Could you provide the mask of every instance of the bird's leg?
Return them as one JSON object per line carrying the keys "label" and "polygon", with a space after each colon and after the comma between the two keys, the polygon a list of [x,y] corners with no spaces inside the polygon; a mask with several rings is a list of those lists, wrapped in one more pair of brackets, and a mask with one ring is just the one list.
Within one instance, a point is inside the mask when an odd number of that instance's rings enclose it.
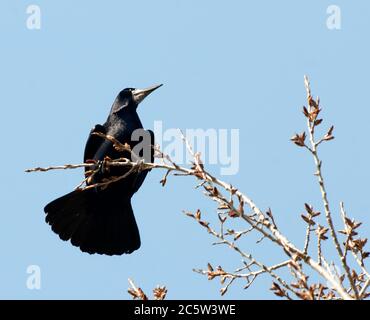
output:
{"label": "bird's leg", "polygon": [[113,160],[109,157],[107,156],[102,160],[98,160],[97,162],[97,166],[96,170],[98,174],[104,175],[105,173],[109,172],[109,166],[107,166],[107,162],[111,161]]}
{"label": "bird's leg", "polygon": [[103,160],[88,160],[85,162],[90,163],[94,163],[94,166],[89,170],[85,172],[85,177],[88,185],[93,184],[98,180],[99,180],[104,177],[105,174],[109,172],[109,167],[106,163],[113,160],[111,158],[106,156]]}
{"label": "bird's leg", "polygon": [[140,159],[136,161],[136,171],[139,173],[145,169],[144,162],[145,164],[145,160],[144,159]]}

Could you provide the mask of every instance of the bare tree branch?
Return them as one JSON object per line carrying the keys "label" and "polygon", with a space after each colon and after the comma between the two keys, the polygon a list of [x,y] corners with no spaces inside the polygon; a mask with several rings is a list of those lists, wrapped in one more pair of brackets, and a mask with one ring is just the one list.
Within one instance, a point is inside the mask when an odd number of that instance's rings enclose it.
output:
{"label": "bare tree branch", "polygon": [[[306,213],[301,215],[307,225],[303,250],[299,249],[276,225],[273,213],[270,209],[266,212],[262,211],[252,199],[230,184],[217,178],[206,170],[199,153],[194,151],[185,136],[181,134],[187,150],[193,159],[192,167],[184,167],[177,164],[155,146],[156,158],[160,159],[160,163],[146,163],[133,154],[129,146],[122,144],[113,137],[98,133],[100,137],[108,140],[119,150],[131,153],[135,161],[124,158],[116,159],[105,159],[102,165],[109,167],[123,166],[129,168],[126,174],[93,184],[89,184],[97,169],[97,163],[68,164],[63,166],[41,167],[25,170],[28,172],[88,168],[87,177],[79,184],[78,188],[85,189],[100,187],[105,188],[135,172],[152,169],[161,169],[166,171],[160,183],[164,186],[171,174],[181,176],[193,176],[197,181],[197,188],[203,188],[205,196],[217,202],[217,220],[220,225],[219,233],[212,228],[210,222],[203,219],[200,211],[185,214],[193,218],[217,240],[216,244],[226,245],[242,257],[244,265],[233,272],[228,272],[219,267],[215,269],[209,264],[207,270],[194,270],[209,277],[210,281],[218,276],[225,285],[221,290],[221,294],[225,294],[230,286],[239,278],[247,282],[245,288],[249,288],[259,275],[268,274],[273,280],[272,290],[275,295],[291,299],[290,293],[301,299],[364,299],[369,296],[370,276],[364,265],[364,261],[370,254],[364,250],[367,239],[355,238],[356,230],[360,224],[347,218],[343,204],[341,204],[341,212],[345,230],[338,232],[346,235],[343,250],[335,228],[322,172],[322,163],[318,154],[318,146],[333,139],[333,127],[319,140],[315,141],[315,130],[323,121],[317,117],[321,112],[319,99],[312,98],[309,80],[305,77],[308,107],[302,109],[307,120],[309,147],[306,143],[307,133],[297,134],[290,139],[298,146],[307,149],[313,156],[326,218],[325,226],[316,223],[315,219],[320,213],[313,210],[312,206],[305,204]],[[265,239],[288,258],[269,266],[255,259],[250,253],[246,253],[236,242],[241,238],[252,233],[257,234],[260,238],[257,243]],[[334,260],[326,257],[321,244],[330,237],[333,242],[339,259],[345,271],[345,275],[337,275],[326,261]],[[331,290],[321,283],[309,284],[306,267],[308,267],[330,285]],[[309,247],[314,230],[317,237],[317,261],[309,254]],[[131,287],[128,292],[135,298],[142,299],[148,297],[129,280]],[[346,256],[349,250],[363,273],[358,274],[350,266]],[[277,273],[284,268],[288,268],[295,282],[290,283]],[[226,225],[231,219],[240,224],[240,230],[228,229]],[[159,287],[154,296],[165,297],[167,290],[163,287]],[[349,286],[347,289],[347,281],[343,281],[344,277],[348,279]]]}

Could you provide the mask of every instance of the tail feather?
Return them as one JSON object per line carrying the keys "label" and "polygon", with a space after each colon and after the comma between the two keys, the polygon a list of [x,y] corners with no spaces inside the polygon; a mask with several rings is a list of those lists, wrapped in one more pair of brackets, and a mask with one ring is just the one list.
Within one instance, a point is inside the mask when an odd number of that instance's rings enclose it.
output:
{"label": "tail feather", "polygon": [[101,191],[97,192],[93,189],[87,190],[76,190],[57,199],[48,204],[44,209],[46,216],[46,222],[51,225],[52,230],[63,240],[67,241],[71,240],[72,245],[79,247],[81,251],[85,252],[111,255],[120,255],[126,253],[131,253],[140,247],[140,238],[139,233],[133,212],[130,199],[122,200],[110,190],[110,192]]}
{"label": "tail feather", "polygon": [[76,229],[71,238],[71,244],[75,246],[80,247],[81,251],[87,252],[86,251],[86,249],[84,250],[81,249],[86,247],[86,241],[88,233],[90,229],[90,219],[92,219],[92,217],[88,216],[87,217]]}
{"label": "tail feather", "polygon": [[58,220],[56,220],[52,226],[52,230],[57,233],[60,229],[59,236],[61,239],[66,241],[71,238],[71,237],[78,226],[84,219],[85,218],[81,215],[68,215],[64,217],[60,215]]}

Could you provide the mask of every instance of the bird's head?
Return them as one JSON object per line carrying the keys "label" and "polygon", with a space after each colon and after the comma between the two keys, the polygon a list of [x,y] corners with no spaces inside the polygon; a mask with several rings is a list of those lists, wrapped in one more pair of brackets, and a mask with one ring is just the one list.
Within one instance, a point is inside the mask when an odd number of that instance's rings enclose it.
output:
{"label": "bird's head", "polygon": [[163,85],[161,84],[159,85],[155,85],[145,89],[126,88],[119,93],[113,105],[112,112],[113,113],[117,113],[121,111],[122,110],[136,110],[137,106],[151,93]]}

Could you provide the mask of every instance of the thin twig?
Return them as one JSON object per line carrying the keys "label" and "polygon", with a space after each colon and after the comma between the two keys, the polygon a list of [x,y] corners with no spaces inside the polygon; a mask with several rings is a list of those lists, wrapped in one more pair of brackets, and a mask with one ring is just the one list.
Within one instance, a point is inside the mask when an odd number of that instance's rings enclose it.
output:
{"label": "thin twig", "polygon": [[[307,124],[309,131],[309,141],[310,139],[312,153],[316,167],[316,171],[315,175],[317,176],[322,197],[326,218],[329,228],[333,242],[340,258],[341,262],[356,298],[358,298],[358,291],[356,287],[352,278],[350,269],[347,263],[340,244],[337,236],[335,228],[333,223],[332,216],[326,190],[321,168],[322,167],[322,163],[318,156],[317,145],[315,141],[314,132],[315,124],[307,118]],[[305,75],[305,86],[307,94],[308,107],[311,112],[312,109],[311,102],[312,98],[309,79]]]}
{"label": "thin twig", "polygon": [[305,253],[303,254],[307,254],[308,253],[308,249],[310,241],[311,228],[310,224],[307,224],[306,233],[304,248],[303,252]]}

